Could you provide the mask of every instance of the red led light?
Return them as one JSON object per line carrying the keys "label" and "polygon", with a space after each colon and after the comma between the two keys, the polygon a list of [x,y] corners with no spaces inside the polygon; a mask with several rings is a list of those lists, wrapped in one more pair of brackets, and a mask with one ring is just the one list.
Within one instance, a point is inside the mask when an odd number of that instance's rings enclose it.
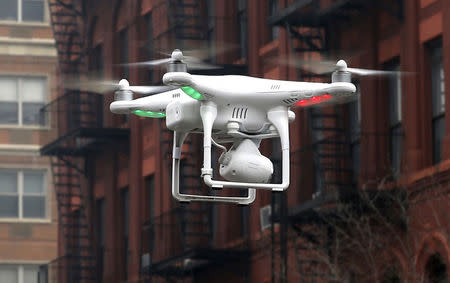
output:
{"label": "red led light", "polygon": [[317,96],[310,98],[301,100],[296,103],[295,102],[295,106],[299,106],[303,107],[310,106],[316,104],[321,103],[332,98],[332,96],[328,94],[324,94],[326,95]]}

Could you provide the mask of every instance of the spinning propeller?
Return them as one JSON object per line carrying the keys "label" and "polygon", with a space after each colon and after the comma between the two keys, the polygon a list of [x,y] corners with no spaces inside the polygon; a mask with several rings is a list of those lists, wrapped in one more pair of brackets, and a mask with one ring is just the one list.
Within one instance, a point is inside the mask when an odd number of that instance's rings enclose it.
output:
{"label": "spinning propeller", "polygon": [[191,70],[200,70],[215,69],[220,68],[219,66],[207,63],[203,61],[203,59],[188,55],[184,55],[179,49],[175,49],[171,54],[162,54],[170,56],[167,58],[159,59],[142,62],[131,63],[121,64],[123,65],[133,67],[157,67],[163,65],[168,65],[168,71],[182,71],[186,72],[187,68]]}
{"label": "spinning propeller", "polygon": [[130,86],[128,81],[125,78],[119,81],[109,80],[86,80],[70,80],[64,84],[64,88],[91,92],[95,93],[102,94],[119,91],[129,91],[140,94],[145,95],[149,95],[153,94],[168,91],[177,88],[173,86]]}
{"label": "spinning propeller", "polygon": [[327,59],[318,61],[314,60],[307,60],[295,57],[293,58],[284,58],[282,57],[272,61],[273,62],[300,68],[304,70],[312,73],[321,75],[322,74],[332,73],[337,71],[344,72],[359,76],[392,76],[405,75],[410,74],[409,72],[393,71],[378,70],[358,68],[348,67],[346,62],[343,60],[335,61]]}

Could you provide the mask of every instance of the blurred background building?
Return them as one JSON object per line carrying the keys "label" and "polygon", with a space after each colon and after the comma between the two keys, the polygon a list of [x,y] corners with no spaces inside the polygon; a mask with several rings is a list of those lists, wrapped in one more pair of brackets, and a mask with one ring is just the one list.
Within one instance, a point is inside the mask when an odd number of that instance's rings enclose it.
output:
{"label": "blurred background building", "polygon": [[[192,0],[116,0],[112,1],[48,0],[61,77],[58,96],[44,107],[41,115],[50,118],[41,154],[51,157],[59,217],[58,256],[41,275],[43,282],[136,282],[447,282],[449,274],[449,219],[450,141],[445,86],[450,83],[450,57],[450,0],[294,0],[244,0],[222,1]],[[357,100],[347,104],[318,108],[296,108],[297,119],[291,126],[291,187],[284,193],[258,192],[256,202],[248,207],[203,204],[180,204],[173,200],[170,190],[171,136],[163,120],[114,115],[108,110],[114,94],[103,95],[64,88],[65,78],[98,76],[117,79],[126,78],[133,84],[159,84],[164,71],[119,67],[120,63],[143,61],[163,56],[159,52],[170,53],[175,48],[208,50],[210,61],[222,67],[204,74],[243,74],[274,79],[330,82],[330,76],[305,73],[296,62],[298,58],[310,60],[346,59],[349,66],[409,72],[403,76],[354,78],[359,95]],[[200,182],[201,136],[191,136],[184,150],[182,188],[185,192],[210,193]],[[276,164],[274,178],[279,179],[277,141],[262,143],[261,149]],[[15,125],[28,122],[19,113]],[[23,82],[21,75],[13,81],[20,86]],[[27,104],[20,102],[18,114]],[[1,68],[11,70],[12,64]]]}
{"label": "blurred background building", "polygon": [[51,142],[49,118],[48,113],[39,112],[41,108],[56,97],[56,93],[53,89],[56,80],[57,58],[46,1],[6,0],[0,2],[0,282],[36,283],[39,266],[48,263],[57,256],[57,210],[51,178],[51,168],[48,158],[40,156],[39,152],[41,144]]}

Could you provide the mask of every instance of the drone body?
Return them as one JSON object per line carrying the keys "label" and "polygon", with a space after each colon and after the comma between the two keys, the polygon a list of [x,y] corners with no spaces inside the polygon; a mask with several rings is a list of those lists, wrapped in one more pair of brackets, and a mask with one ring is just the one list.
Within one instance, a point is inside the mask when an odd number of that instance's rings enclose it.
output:
{"label": "drone body", "polygon": [[[355,85],[350,82],[352,74],[363,76],[399,75],[406,73],[400,72],[371,70],[347,67],[346,61],[341,60],[336,63],[324,61],[319,62],[303,61],[298,58],[279,59],[276,63],[295,65],[310,72],[320,74],[331,73],[331,83],[303,82],[276,80],[234,75],[212,76],[190,74],[187,69],[210,69],[218,67],[191,56],[185,56],[176,48],[168,58],[136,63],[125,64],[129,66],[143,66],[152,67],[166,64],[167,70],[163,77],[164,86],[130,86],[127,80],[123,79],[118,83],[109,81],[83,82],[74,85],[81,90],[91,89],[91,92],[101,92],[115,91],[114,100],[110,105],[110,110],[117,114],[133,114],[144,117],[155,118],[166,118],[166,127],[174,132],[172,178],[172,195],[178,200],[184,202],[199,201],[232,203],[245,205],[255,201],[256,189],[283,191],[289,187],[290,173],[289,123],[295,120],[295,114],[290,108],[297,107],[307,107],[319,104],[324,105],[347,102],[357,97]],[[213,189],[236,188],[248,190],[248,195],[243,197],[230,197],[210,195],[196,195],[180,193],[179,184],[181,151],[184,140],[191,133],[203,134],[203,166],[200,173],[206,185]],[[273,163],[258,151],[262,139],[280,138],[282,183],[269,183],[273,173]],[[219,172],[224,180],[214,179],[211,162],[212,145],[224,151],[219,159]],[[151,96],[133,99],[134,92]],[[229,150],[220,143],[232,144]]]}
{"label": "drone body", "polygon": [[[307,106],[321,102],[333,103],[347,98],[355,93],[356,89],[343,69],[340,79],[330,83],[293,82],[232,75],[222,76],[210,76],[192,75],[185,71],[180,61],[181,68],[176,66],[177,58],[163,78],[164,83],[175,88],[171,90],[151,96],[130,100],[131,90],[127,90],[128,82],[120,81],[124,88],[116,92],[116,101],[111,103],[110,108],[113,113],[122,114],[133,113],[140,116],[158,118],[166,117],[166,126],[174,132],[172,187],[172,193],[175,198],[183,202],[198,201],[223,202],[242,204],[248,204],[254,201],[256,189],[263,189],[275,191],[283,191],[289,187],[289,123],[295,119],[295,114],[289,109],[294,106]],[[204,154],[202,174],[205,184],[214,189],[231,188],[248,189],[248,197],[225,197],[182,194],[179,190],[179,177],[181,150],[184,139],[190,133],[203,133],[204,138],[203,145]],[[258,148],[262,139],[280,137],[282,157],[282,182],[278,184],[269,184],[273,171],[273,163],[267,158],[260,154]],[[225,150],[219,159],[221,176],[227,181],[214,180],[211,164],[211,149],[213,144]],[[234,143],[228,152],[219,142]]]}

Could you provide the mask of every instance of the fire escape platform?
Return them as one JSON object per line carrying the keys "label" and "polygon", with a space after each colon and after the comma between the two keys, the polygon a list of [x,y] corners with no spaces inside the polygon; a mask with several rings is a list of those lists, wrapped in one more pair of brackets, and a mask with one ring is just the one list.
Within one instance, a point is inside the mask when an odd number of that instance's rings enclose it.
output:
{"label": "fire escape platform", "polygon": [[[79,128],[71,131],[49,143],[43,146],[40,151],[41,155],[50,156],[66,155],[75,156],[83,156],[90,152],[97,150],[103,145],[114,142],[121,141],[128,141],[129,137],[129,129],[115,128]],[[67,146],[67,144],[75,143],[77,145],[71,146]]]}
{"label": "fire escape platform", "polygon": [[187,273],[191,273],[193,271],[209,267],[226,264],[232,262],[246,261],[250,255],[249,251],[245,250],[222,249],[204,248],[192,248],[172,257],[158,262],[152,263],[149,268],[142,270],[146,274],[152,275],[150,274],[177,276],[181,277]]}
{"label": "fire escape platform", "polygon": [[351,211],[360,215],[366,213],[370,213],[374,209],[387,211],[385,215],[392,215],[392,218],[400,223],[402,219],[396,219],[395,213],[388,213],[388,211],[394,211],[398,205],[405,205],[406,196],[405,191],[401,188],[395,188],[387,190],[381,190],[377,189],[360,191],[349,191],[345,193],[339,192],[332,194],[327,194],[323,197],[319,197],[302,203],[296,206],[289,208],[288,214],[289,220],[292,224],[313,223],[322,223],[324,218],[333,217],[342,213],[341,208],[342,204],[346,206],[347,212]]}
{"label": "fire escape platform", "polygon": [[347,19],[352,11],[356,11],[366,7],[371,4],[371,1],[361,0],[341,0],[335,1],[329,5],[318,10],[321,1],[315,0],[297,0],[286,8],[280,11],[276,14],[268,18],[268,25],[283,25],[287,23],[293,26],[322,26],[330,22],[334,22],[341,19]]}

